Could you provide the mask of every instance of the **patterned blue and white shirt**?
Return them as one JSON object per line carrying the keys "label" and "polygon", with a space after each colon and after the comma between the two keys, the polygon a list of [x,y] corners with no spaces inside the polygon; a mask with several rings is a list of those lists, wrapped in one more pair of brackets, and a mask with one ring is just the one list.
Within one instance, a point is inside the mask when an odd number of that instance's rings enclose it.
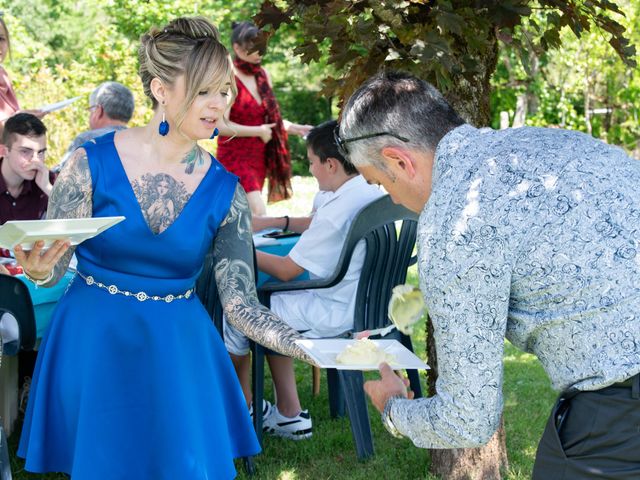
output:
{"label": "patterned blue and white shirt", "polygon": [[630,159],[623,151],[578,132],[556,129],[524,128],[496,131],[463,125],[448,133],[438,145],[434,162],[432,193],[420,217],[418,235],[420,285],[434,324],[439,370],[436,396],[430,398],[392,401],[391,417],[397,429],[421,448],[474,447],[487,441],[498,426],[503,404],[503,346],[505,337],[519,348],[537,355],[556,389],[596,390],[640,372],[640,162]]}

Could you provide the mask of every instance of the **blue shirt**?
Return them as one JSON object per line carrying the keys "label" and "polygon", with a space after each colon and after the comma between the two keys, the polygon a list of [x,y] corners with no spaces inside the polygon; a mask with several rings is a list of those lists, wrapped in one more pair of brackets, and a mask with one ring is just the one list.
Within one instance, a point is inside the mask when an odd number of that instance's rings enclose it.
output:
{"label": "blue shirt", "polygon": [[539,358],[555,389],[597,390],[640,372],[640,162],[630,159],[622,149],[608,145],[582,133],[558,129],[524,128],[496,131],[463,125],[448,133],[438,145],[434,161],[432,193],[420,217],[418,235],[420,284],[434,325],[439,371],[436,397],[414,400],[393,400],[390,416],[400,432],[410,437],[417,446],[428,448],[473,447],[487,441],[498,426],[503,404],[503,338]]}

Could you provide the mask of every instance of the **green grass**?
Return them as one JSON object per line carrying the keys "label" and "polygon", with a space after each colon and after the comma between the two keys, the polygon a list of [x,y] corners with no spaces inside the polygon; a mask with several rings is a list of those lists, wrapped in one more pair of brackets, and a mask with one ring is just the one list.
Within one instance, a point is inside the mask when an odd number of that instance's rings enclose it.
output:
{"label": "green grass", "polygon": [[[260,480],[347,479],[377,480],[432,479],[427,473],[429,462],[428,451],[414,447],[410,441],[393,439],[383,428],[377,412],[371,405],[369,411],[376,453],[373,458],[363,462],[357,461],[348,419],[331,419],[329,413],[325,371],[319,397],[312,397],[311,368],[307,365],[297,362],[296,371],[299,391],[303,407],[309,409],[314,421],[314,436],[309,440],[296,442],[265,436],[263,453],[256,458],[257,476],[251,477],[246,476],[241,462],[237,463],[239,478]],[[505,399],[504,417],[510,466],[505,478],[512,480],[530,479],[537,444],[555,396],[548,379],[535,356],[521,352],[506,341],[504,355],[505,383],[504,387]],[[310,212],[311,200],[318,186],[312,177],[294,177],[294,189],[297,195],[291,200],[268,207],[271,215],[287,214],[302,215]],[[14,456],[19,434],[19,428],[10,439],[13,472],[15,480],[39,479],[60,480],[68,478],[60,474],[36,475],[24,472],[22,461]],[[417,354],[423,358],[425,354],[425,328],[416,328],[413,343]],[[410,272],[408,281],[417,285],[417,277],[414,266]],[[268,377],[266,398],[272,398],[271,383]],[[421,377],[425,391],[425,378]],[[369,377],[378,376],[372,372]]]}

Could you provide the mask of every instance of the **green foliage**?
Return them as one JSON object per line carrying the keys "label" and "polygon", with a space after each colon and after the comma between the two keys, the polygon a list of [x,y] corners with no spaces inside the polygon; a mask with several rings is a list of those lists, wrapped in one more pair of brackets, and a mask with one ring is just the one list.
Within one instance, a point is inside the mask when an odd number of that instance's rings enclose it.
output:
{"label": "green foliage", "polygon": [[[316,125],[331,118],[331,99],[323,97],[318,92],[301,89],[290,89],[283,85],[274,85],[275,94],[279,101],[283,118],[295,118],[297,123]],[[305,140],[297,136],[289,136],[289,143],[292,161],[292,169],[293,175],[309,175],[308,164],[306,156],[306,145]]]}
{"label": "green foliage", "polygon": [[560,45],[560,32],[566,25],[579,37],[596,25],[619,55],[630,65],[634,65],[635,49],[623,35],[625,28],[611,16],[621,11],[617,5],[608,1],[573,0],[565,2],[553,0],[508,0],[497,2],[477,2],[473,0],[446,1],[408,0],[393,2],[381,2],[377,0],[336,0],[324,2],[310,2],[306,0],[282,0],[277,3],[265,0],[260,13],[256,18],[260,24],[278,29],[282,24],[295,24],[304,34],[294,52],[307,63],[318,60],[321,56],[318,44],[329,39],[329,57],[326,61],[342,74],[339,78],[328,74],[324,81],[324,92],[345,98],[367,78],[382,68],[406,70],[417,74],[435,84],[446,92],[464,79],[470,82],[477,81],[481,76],[489,77],[493,71],[490,52],[494,51],[496,37],[513,45],[526,65],[528,44],[512,34],[513,29],[531,15],[533,6],[546,12],[548,20],[543,26],[534,25],[541,32],[538,42],[543,50]]}
{"label": "green foliage", "polygon": [[[517,96],[530,92],[532,102],[527,119],[527,125],[542,126],[553,125],[588,132],[608,142],[620,145],[631,151],[637,148],[640,135],[638,116],[640,109],[640,71],[625,64],[619,57],[611,55],[611,49],[598,30],[584,32],[579,39],[565,28],[558,36],[563,48],[546,51],[535,47],[536,39],[544,29],[545,22],[556,21],[555,17],[540,13],[523,22],[521,26],[515,29],[514,34],[530,44],[529,57],[539,62],[539,70],[533,74],[516,61],[517,52],[510,45],[503,48],[495,74],[492,80],[492,126],[498,128],[500,111],[508,111],[513,116]],[[626,17],[619,20],[629,34],[630,44],[638,46],[640,42],[640,32],[637,27],[640,17],[640,0],[622,1]],[[590,111],[596,110],[609,112],[586,115],[585,108]]]}
{"label": "green foliage", "polygon": [[[12,57],[4,66],[8,70],[22,108],[32,108],[76,96],[85,97],[68,108],[47,115],[44,120],[49,129],[48,165],[57,164],[75,136],[88,128],[88,95],[102,81],[117,80],[132,89],[137,103],[131,125],[145,124],[151,116],[150,104],[143,93],[137,73],[137,49],[139,36],[153,25],[160,25],[179,15],[204,15],[219,26],[223,38],[230,38],[231,21],[250,19],[258,10],[259,0],[212,1],[204,2],[180,0],[172,2],[129,0],[112,0],[103,4],[87,0],[24,0],[20,2],[11,2],[5,10],[5,16],[12,42]],[[266,63],[276,86],[276,93],[288,120],[300,123],[315,123],[326,116],[326,101],[317,100],[319,66],[305,66],[292,53],[295,36],[292,32],[284,30],[272,38]],[[292,136],[291,143],[295,172],[307,174],[305,141]]]}

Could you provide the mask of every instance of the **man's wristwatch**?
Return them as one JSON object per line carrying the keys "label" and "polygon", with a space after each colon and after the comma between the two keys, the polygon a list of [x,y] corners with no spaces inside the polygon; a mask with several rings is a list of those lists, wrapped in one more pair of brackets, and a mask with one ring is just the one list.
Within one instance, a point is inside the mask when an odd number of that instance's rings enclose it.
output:
{"label": "man's wristwatch", "polygon": [[393,437],[398,438],[403,438],[403,436],[394,425],[390,415],[391,413],[391,407],[394,399],[405,399],[406,397],[399,395],[394,395],[389,398],[385,404],[385,406],[381,415],[383,424],[385,428]]}

